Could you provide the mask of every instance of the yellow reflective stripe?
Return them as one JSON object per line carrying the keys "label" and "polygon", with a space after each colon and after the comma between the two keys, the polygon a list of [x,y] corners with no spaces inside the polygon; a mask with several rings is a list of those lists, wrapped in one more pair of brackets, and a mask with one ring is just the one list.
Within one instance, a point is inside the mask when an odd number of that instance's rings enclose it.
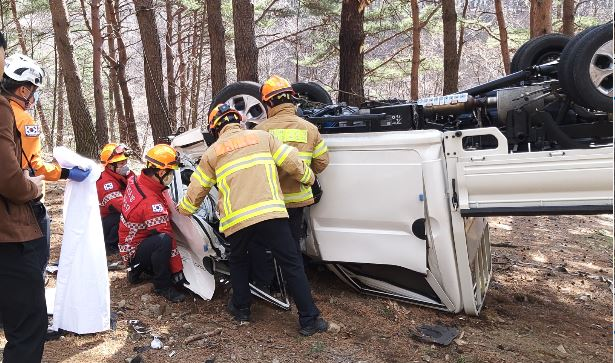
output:
{"label": "yellow reflective stripe", "polygon": [[304,175],[300,181],[300,182],[304,184],[308,182],[312,176],[313,174],[312,170],[306,164],[305,168],[305,172]]}
{"label": "yellow reflective stripe", "polygon": [[270,165],[265,165],[267,179],[268,181],[273,200],[281,200],[279,193],[279,191],[277,179],[277,173],[274,165]]}
{"label": "yellow reflective stripe", "polygon": [[286,210],[284,202],[282,201],[269,200],[264,202],[257,203],[243,208],[234,212],[231,214],[226,216],[220,220],[220,231],[223,232],[227,229],[252,218],[265,214],[275,212],[285,212]]}
{"label": "yellow reflective stripe", "polygon": [[221,175],[221,179],[225,179],[230,175],[240,170],[247,169],[257,165],[269,165],[273,166],[275,165],[273,161],[270,157],[268,160],[259,160],[248,162],[243,163],[234,167],[235,168],[228,169],[225,173]]}
{"label": "yellow reflective stripe", "polygon": [[216,169],[216,174],[218,179],[222,179],[236,171],[242,169],[253,166],[260,163],[255,163],[248,166],[244,165],[249,163],[259,161],[263,164],[267,162],[267,161],[272,162],[272,157],[270,153],[256,153],[240,158],[239,158],[227,163]]}
{"label": "yellow reflective stripe", "polygon": [[195,213],[198,208],[191,203],[185,196],[180,202],[180,206],[190,213]]}
{"label": "yellow reflective stripe", "polygon": [[313,152],[313,158],[317,158],[329,150],[328,149],[323,139],[315,148]]}
{"label": "yellow reflective stripe", "polygon": [[288,142],[307,143],[307,139],[308,135],[307,130],[297,129],[272,129],[268,131],[275,137],[279,140],[285,143]]}
{"label": "yellow reflective stripe", "polygon": [[288,193],[284,194],[284,199],[285,203],[295,203],[302,202],[308,200],[313,199],[313,196],[312,189],[308,187],[307,190],[301,192],[295,193]]}
{"label": "yellow reflective stripe", "polygon": [[216,184],[211,184],[211,182],[208,182],[204,180],[202,174],[201,176],[198,172],[194,172],[193,175],[196,181],[197,180],[201,186],[205,188],[209,188],[214,187],[212,186]]}
{"label": "yellow reflective stripe", "polygon": [[196,170],[197,176],[199,176],[202,180],[201,184],[207,187],[211,187],[216,184],[216,182],[215,175],[213,178],[207,175],[200,167],[201,166],[197,166]]}
{"label": "yellow reflective stripe", "polygon": [[219,184],[218,185],[219,189],[222,194],[223,198],[223,206],[225,215],[227,215],[231,214],[230,192],[230,189],[226,181],[226,179],[221,179]]}
{"label": "yellow reflective stripe", "polygon": [[312,160],[312,152],[299,152],[299,158],[303,160],[308,166],[311,164]]}
{"label": "yellow reflective stripe", "polygon": [[287,145],[283,144],[282,144],[275,153],[274,152],[273,158],[276,164],[276,165],[280,166],[285,160],[286,158],[291,152],[293,148]]}

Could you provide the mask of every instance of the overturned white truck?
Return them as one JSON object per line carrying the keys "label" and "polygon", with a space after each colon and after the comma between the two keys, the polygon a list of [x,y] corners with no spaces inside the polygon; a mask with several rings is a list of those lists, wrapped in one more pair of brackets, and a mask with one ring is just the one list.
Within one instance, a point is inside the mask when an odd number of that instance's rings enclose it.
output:
{"label": "overturned white truck", "polygon": [[[479,315],[491,277],[491,257],[487,216],[504,215],[577,214],[613,213],[612,77],[612,24],[607,24],[587,31],[570,40],[562,36],[538,38],[523,46],[533,52],[516,61],[526,67],[508,76],[454,95],[410,102],[398,100],[369,102],[358,108],[332,104],[326,92],[314,83],[294,84],[301,98],[298,112],[321,128],[330,151],[330,165],[318,178],[323,192],[319,202],[306,213],[303,252],[313,260],[327,265],[338,277],[358,291],[449,311]],[[228,246],[218,231],[214,197],[210,196],[189,224],[182,224],[179,238],[185,246],[181,254],[194,266],[187,276],[194,290],[206,285],[208,289],[198,291],[205,299],[212,296],[216,276],[228,276]],[[196,129],[173,136],[172,143],[182,154],[182,164],[171,189],[172,198],[177,201],[182,197],[191,173],[207,145],[207,135]],[[266,117],[258,98],[258,84],[239,82],[224,89],[212,103],[229,102],[241,111],[248,127]],[[283,308],[289,308],[282,275],[278,270],[276,293],[252,286],[252,293]],[[207,282],[192,285],[191,278]],[[575,64],[570,63],[570,53],[575,55]]]}

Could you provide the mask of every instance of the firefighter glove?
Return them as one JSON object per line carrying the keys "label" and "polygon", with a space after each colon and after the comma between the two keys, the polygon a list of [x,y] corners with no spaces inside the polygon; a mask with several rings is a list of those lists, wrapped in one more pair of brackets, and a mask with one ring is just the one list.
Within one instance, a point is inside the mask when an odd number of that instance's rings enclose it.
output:
{"label": "firefighter glove", "polygon": [[91,171],[90,169],[84,170],[83,170],[78,167],[74,167],[69,171],[68,178],[70,180],[72,180],[77,182],[81,182],[87,178]]}

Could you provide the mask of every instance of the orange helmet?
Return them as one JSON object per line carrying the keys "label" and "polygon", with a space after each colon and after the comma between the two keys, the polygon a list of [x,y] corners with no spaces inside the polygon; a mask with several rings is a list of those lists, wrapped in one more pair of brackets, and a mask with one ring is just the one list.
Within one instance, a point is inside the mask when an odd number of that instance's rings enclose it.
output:
{"label": "orange helmet", "polygon": [[227,104],[223,103],[224,104],[219,104],[213,108],[209,114],[207,128],[210,133],[215,134],[221,127],[227,123],[231,122],[235,122],[239,123],[242,118],[241,114],[236,110]]}
{"label": "orange helmet", "polygon": [[168,169],[179,169],[179,154],[170,146],[166,144],[158,144],[148,150],[144,158],[147,168]]}
{"label": "orange helmet", "polygon": [[282,93],[288,92],[294,95],[295,93],[289,81],[277,75],[273,75],[266,80],[261,87],[261,98],[263,102],[267,102],[273,97]]}
{"label": "orange helmet", "polygon": [[122,144],[109,143],[104,146],[101,152],[100,156],[100,160],[103,165],[107,165],[113,163],[114,163],[129,159],[127,158],[132,155],[132,151],[126,146]]}

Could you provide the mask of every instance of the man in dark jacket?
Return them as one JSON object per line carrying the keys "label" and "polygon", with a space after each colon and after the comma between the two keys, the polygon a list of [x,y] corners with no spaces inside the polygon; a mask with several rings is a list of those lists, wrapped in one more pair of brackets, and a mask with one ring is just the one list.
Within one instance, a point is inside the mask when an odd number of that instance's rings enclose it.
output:
{"label": "man in dark jacket", "polygon": [[[7,341],[3,354],[3,363],[20,362],[41,362],[47,328],[47,320],[43,276],[41,272],[42,261],[45,257],[41,252],[41,245],[46,245],[45,239],[29,202],[41,195],[44,176],[30,177],[23,173],[20,165],[21,155],[21,146],[20,135],[16,127],[14,116],[8,101],[0,95],[0,181],[0,316]],[[4,68],[6,42],[4,35],[0,32],[0,77]]]}

